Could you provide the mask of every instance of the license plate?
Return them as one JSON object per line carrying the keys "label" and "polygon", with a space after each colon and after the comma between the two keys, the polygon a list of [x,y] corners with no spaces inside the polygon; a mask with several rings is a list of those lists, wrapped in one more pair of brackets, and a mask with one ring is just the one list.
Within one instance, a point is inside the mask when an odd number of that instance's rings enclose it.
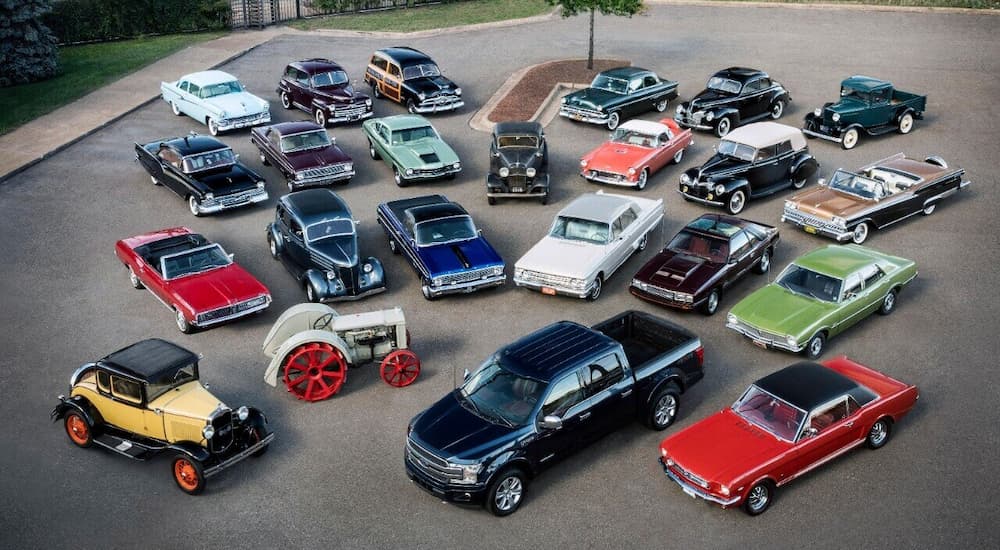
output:
{"label": "license plate", "polygon": [[683,492],[693,498],[697,498],[695,491],[687,487],[682,487]]}
{"label": "license plate", "polygon": [[765,341],[761,340],[753,339],[753,344],[757,346],[765,349],[767,348],[767,344]]}
{"label": "license plate", "polygon": [[583,119],[583,115],[579,114],[572,114],[571,117],[572,118],[576,120],[581,120]]}
{"label": "license plate", "polygon": [[464,293],[471,293],[477,290],[476,287],[475,287],[469,286],[471,287],[465,287],[463,290]]}
{"label": "license plate", "polygon": [[804,231],[811,234],[816,234],[818,229],[812,226],[807,225],[803,227]]}
{"label": "license plate", "polygon": [[712,193],[708,193],[706,197],[707,200],[711,200],[713,199],[713,195]]}
{"label": "license plate", "polygon": [[512,187],[510,191],[516,193],[520,193],[524,192],[524,188],[522,187]]}
{"label": "license plate", "polygon": [[546,287],[542,287],[541,290],[542,294],[551,295],[556,295],[556,290],[553,288]]}

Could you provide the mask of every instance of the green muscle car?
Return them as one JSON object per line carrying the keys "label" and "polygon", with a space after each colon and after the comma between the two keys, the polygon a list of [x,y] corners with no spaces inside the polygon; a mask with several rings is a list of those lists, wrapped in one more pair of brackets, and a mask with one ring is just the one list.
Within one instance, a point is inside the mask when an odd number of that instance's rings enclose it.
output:
{"label": "green muscle car", "polygon": [[822,353],[827,339],[838,334],[874,312],[887,315],[894,310],[898,292],[918,274],[915,262],[886,254],[858,245],[828,245],[801,256],[788,266],[774,282],[756,291],[734,306],[727,317],[727,327],[749,337],[758,346],[803,353],[810,358],[816,358]]}
{"label": "green muscle car", "polygon": [[415,180],[434,179],[445,177],[452,178],[461,170],[461,163],[453,149],[444,142],[429,121],[418,115],[398,115],[382,118],[371,119],[364,122],[362,128],[368,139],[370,156],[374,160],[384,159],[393,169],[394,180],[397,185],[402,187]]}

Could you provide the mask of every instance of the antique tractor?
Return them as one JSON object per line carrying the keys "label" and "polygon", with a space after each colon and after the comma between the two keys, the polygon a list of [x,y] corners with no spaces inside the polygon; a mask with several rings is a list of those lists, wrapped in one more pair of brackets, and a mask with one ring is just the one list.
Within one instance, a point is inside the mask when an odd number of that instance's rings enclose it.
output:
{"label": "antique tractor", "polygon": [[263,344],[263,353],[272,359],[265,372],[264,381],[276,387],[279,370],[287,390],[300,399],[312,402],[325,399],[337,393],[345,381],[348,367],[381,359],[380,374],[385,382],[396,387],[403,387],[413,383],[420,371],[420,360],[409,348],[410,340],[403,311],[399,308],[349,315],[340,315],[328,305],[317,303],[303,303],[292,307],[285,311],[274,324]]}

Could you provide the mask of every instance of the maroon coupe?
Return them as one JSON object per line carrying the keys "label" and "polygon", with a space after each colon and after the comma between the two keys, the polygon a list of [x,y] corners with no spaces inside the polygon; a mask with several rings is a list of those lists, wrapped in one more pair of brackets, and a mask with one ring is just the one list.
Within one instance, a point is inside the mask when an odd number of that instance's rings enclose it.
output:
{"label": "maroon coupe", "polygon": [[329,185],[335,183],[348,183],[355,173],[353,160],[328,135],[324,128],[311,122],[286,122],[264,127],[256,127],[251,130],[251,142],[258,148],[261,162],[265,165],[274,165],[285,176],[289,192],[308,187]]}

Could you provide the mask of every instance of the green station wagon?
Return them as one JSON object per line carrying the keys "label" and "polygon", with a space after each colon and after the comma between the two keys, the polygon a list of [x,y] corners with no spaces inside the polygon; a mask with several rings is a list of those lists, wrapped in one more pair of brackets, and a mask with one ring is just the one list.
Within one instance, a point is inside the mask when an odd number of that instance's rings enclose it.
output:
{"label": "green station wagon", "polygon": [[362,128],[368,139],[370,156],[374,160],[384,159],[393,169],[394,180],[397,185],[402,187],[415,180],[446,178],[453,178],[461,169],[459,158],[452,148],[444,142],[429,121],[420,115],[397,115],[383,118],[370,119],[364,122]]}
{"label": "green station wagon", "polygon": [[784,269],[774,282],[756,291],[734,306],[727,317],[727,327],[748,336],[757,346],[804,353],[808,358],[816,358],[822,353],[826,341],[874,312],[886,315],[894,311],[898,292],[918,274],[915,262],[854,244],[844,245],[829,245],[801,256]]}

